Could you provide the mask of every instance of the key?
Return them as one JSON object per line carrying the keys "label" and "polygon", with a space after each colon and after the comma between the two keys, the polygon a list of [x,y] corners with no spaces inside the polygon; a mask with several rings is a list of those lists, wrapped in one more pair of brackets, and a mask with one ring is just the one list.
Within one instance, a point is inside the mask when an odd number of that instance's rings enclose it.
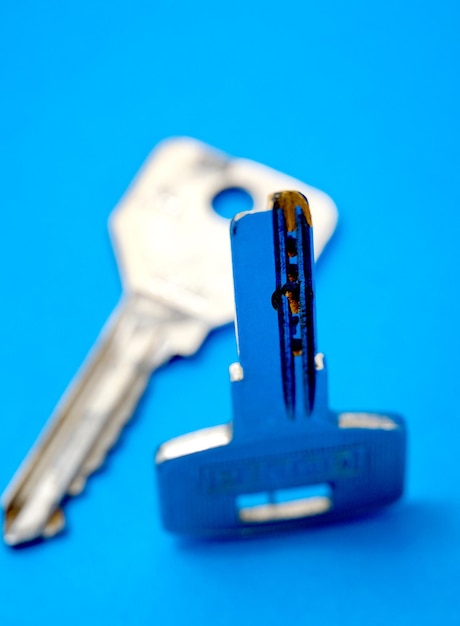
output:
{"label": "key", "polygon": [[287,176],[255,162],[232,158],[192,139],[180,138],[165,141],[155,150],[110,218],[110,230],[125,293],[101,333],[87,359],[64,395],[41,435],[3,495],[2,503],[5,510],[4,540],[12,545],[55,535],[65,524],[61,503],[64,497],[80,493],[90,475],[100,466],[133,412],[153,370],[165,363],[175,355],[187,356],[195,352],[212,328],[232,321],[234,314],[228,222],[213,211],[211,205],[213,197],[224,189],[236,187],[247,189],[253,197],[255,209],[263,208],[264,196],[283,184],[295,184],[315,199],[314,210],[319,223],[317,247],[320,251],[334,230],[336,219],[336,207],[327,195]]}
{"label": "key", "polygon": [[306,198],[299,192],[283,192],[272,195],[269,211],[236,215],[231,225],[239,362],[230,367],[233,407],[233,423],[197,431],[169,441],[160,447],[156,456],[157,479],[164,527],[171,532],[203,535],[251,532],[331,521],[389,504],[401,496],[403,489],[406,433],[403,419],[394,413],[336,412],[328,408],[325,358],[316,348],[312,236],[312,218]]}

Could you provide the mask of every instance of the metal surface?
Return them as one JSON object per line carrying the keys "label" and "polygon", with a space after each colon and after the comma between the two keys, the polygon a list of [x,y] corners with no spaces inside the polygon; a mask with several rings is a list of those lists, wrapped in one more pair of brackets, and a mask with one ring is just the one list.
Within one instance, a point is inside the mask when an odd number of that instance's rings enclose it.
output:
{"label": "metal surface", "polygon": [[[244,213],[235,217],[231,228],[239,358],[239,365],[231,367],[233,402],[233,423],[180,437],[161,445],[156,458],[157,474],[164,526],[170,531],[187,534],[210,534],[241,533],[335,520],[389,504],[402,495],[404,477],[406,432],[403,419],[394,414],[334,412],[328,408],[325,361],[323,355],[316,353],[311,216],[306,199],[297,192],[281,192],[272,197],[269,211]],[[307,487],[308,495],[298,492]]]}
{"label": "metal surface", "polygon": [[193,139],[172,139],[164,142],[153,152],[114,212],[110,222],[113,241],[125,293],[100,335],[96,344],[55,410],[43,432],[4,493],[2,503],[5,510],[4,539],[12,545],[56,534],[66,522],[59,504],[66,495],[76,495],[84,488],[87,477],[101,465],[124,425],[132,414],[153,370],[175,355],[189,355],[197,350],[211,328],[232,321],[234,309],[227,221],[212,211],[212,199],[220,190],[232,187],[247,188],[253,196],[255,207],[259,209],[263,196],[287,181],[306,190],[316,198],[315,211],[320,223],[318,246],[322,248],[334,230],[336,219],[336,207],[328,196],[265,166],[249,161],[233,159]]}
{"label": "metal surface", "polygon": [[224,219],[212,210],[212,200],[222,190],[236,187],[246,189],[254,199],[254,211],[266,210],[266,196],[278,189],[295,188],[309,197],[315,225],[315,249],[318,257],[331,235],[337,220],[337,210],[331,198],[321,191],[268,167],[249,160],[234,158],[192,139],[181,138],[164,141],[147,161],[110,220],[111,231],[125,290],[147,293],[160,302],[181,312],[204,320],[213,325],[225,324],[234,320],[234,304],[231,255],[228,220]]}

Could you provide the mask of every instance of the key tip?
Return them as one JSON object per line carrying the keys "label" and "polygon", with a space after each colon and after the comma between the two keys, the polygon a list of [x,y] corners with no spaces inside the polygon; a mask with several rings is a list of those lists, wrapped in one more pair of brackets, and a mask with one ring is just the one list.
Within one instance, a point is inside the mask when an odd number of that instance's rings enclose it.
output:
{"label": "key tip", "polygon": [[26,527],[22,524],[14,520],[10,521],[7,516],[5,519],[3,534],[4,542],[8,545],[13,547],[30,542],[40,537],[41,533],[37,532],[29,527]]}
{"label": "key tip", "polygon": [[49,518],[44,527],[39,516],[29,515],[27,511],[22,516],[23,511],[11,508],[5,510],[5,515],[3,533],[4,542],[8,545],[13,547],[45,538],[51,537],[55,535],[63,529],[65,525],[65,520],[64,515],[61,509],[56,509]]}
{"label": "key tip", "polygon": [[309,226],[312,227],[312,219],[309,204],[307,199],[300,191],[282,191],[274,193],[270,196],[270,200],[273,210],[280,209],[284,212],[288,231],[291,232],[296,229],[296,218],[295,211],[296,207],[300,207]]}

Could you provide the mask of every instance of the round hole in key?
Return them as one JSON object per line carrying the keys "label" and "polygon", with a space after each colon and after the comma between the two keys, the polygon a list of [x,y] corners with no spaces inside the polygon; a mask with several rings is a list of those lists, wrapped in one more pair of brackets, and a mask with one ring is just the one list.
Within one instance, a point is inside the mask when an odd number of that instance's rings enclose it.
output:
{"label": "round hole in key", "polygon": [[218,192],[214,197],[212,201],[212,206],[215,212],[222,217],[229,219],[233,218],[237,214],[244,211],[248,211],[252,209],[254,205],[254,201],[252,196],[246,189],[239,187],[229,187]]}

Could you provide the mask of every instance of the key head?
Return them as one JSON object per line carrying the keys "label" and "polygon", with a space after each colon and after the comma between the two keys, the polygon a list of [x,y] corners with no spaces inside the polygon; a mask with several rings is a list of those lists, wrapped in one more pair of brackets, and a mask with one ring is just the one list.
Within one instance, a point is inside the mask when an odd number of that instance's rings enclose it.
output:
{"label": "key head", "polygon": [[292,421],[292,433],[287,432],[281,437],[266,437],[257,441],[232,438],[231,426],[220,426],[180,437],[163,445],[157,453],[157,475],[163,523],[167,530],[181,534],[218,535],[256,531],[335,521],[367,512],[397,500],[403,492],[406,436],[403,420],[394,414],[351,413],[333,414],[329,422],[313,419],[308,432],[300,437]]}
{"label": "key head", "polygon": [[228,323],[234,319],[231,254],[228,233],[229,221],[218,215],[212,208],[213,198],[222,190],[235,187],[246,189],[254,199],[254,210],[266,210],[266,196],[280,188],[295,187],[309,195],[316,224],[316,250],[319,255],[335,228],[337,213],[335,204],[326,194],[286,175],[253,161],[233,158],[193,139],[179,138],[164,141],[152,153],[111,216],[110,230],[125,291],[142,293],[152,296],[155,300],[180,313],[203,320],[212,326]]}

